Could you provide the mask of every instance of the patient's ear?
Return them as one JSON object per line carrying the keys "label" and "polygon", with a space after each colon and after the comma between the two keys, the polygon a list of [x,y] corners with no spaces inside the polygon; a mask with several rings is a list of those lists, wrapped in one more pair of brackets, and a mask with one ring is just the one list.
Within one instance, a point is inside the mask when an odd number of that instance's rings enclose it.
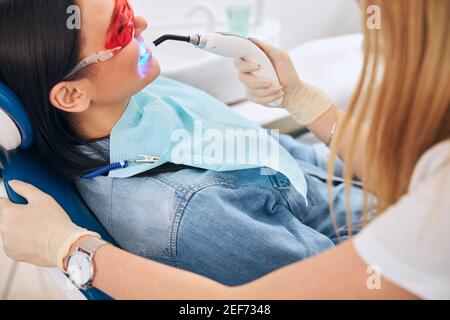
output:
{"label": "patient's ear", "polygon": [[94,86],[90,80],[86,78],[81,79],[73,81],[63,81],[55,85],[51,90],[49,99],[53,106],[65,112],[78,113],[86,111],[89,107],[91,103],[93,97],[94,91]]}

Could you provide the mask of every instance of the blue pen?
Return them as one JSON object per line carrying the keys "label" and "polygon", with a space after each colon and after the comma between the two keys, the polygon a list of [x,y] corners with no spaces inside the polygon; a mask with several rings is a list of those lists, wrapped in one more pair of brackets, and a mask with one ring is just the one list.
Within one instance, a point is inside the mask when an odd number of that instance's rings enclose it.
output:
{"label": "blue pen", "polygon": [[80,177],[87,180],[88,180],[96,178],[96,177],[104,175],[104,174],[114,170],[121,169],[129,167],[130,163],[136,163],[140,164],[147,163],[155,163],[161,160],[160,159],[159,157],[144,155],[139,155],[137,159],[133,160],[125,160],[110,164],[98,169],[89,172]]}

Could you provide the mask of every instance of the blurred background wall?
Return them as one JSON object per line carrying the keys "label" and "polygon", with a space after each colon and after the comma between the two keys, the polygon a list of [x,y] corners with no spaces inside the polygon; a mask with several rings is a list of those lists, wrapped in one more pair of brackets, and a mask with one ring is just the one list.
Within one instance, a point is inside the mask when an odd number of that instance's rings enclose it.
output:
{"label": "blurred background wall", "polygon": [[[327,37],[358,32],[360,28],[360,13],[358,4],[356,0],[264,0],[265,14],[279,20],[282,27],[282,48],[290,49],[307,41]],[[147,34],[151,33],[151,25],[173,21],[179,22],[186,21],[205,21],[205,17],[201,13],[188,19],[185,17],[196,4],[205,3],[214,7],[217,13],[217,20],[226,21],[226,7],[231,4],[250,3],[255,3],[257,0],[210,0],[206,1],[198,0],[131,0],[138,14],[146,17],[150,25],[150,29]]]}

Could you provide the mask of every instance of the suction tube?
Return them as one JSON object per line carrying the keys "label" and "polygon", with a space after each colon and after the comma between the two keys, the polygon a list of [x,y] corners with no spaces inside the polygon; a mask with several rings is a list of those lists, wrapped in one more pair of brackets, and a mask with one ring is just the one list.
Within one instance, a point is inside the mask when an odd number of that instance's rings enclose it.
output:
{"label": "suction tube", "polygon": [[190,43],[196,45],[200,44],[200,37],[199,35],[191,36],[183,36],[177,35],[170,34],[162,36],[161,37],[154,41],[154,46],[158,46],[164,42],[169,40],[173,41],[177,41]]}

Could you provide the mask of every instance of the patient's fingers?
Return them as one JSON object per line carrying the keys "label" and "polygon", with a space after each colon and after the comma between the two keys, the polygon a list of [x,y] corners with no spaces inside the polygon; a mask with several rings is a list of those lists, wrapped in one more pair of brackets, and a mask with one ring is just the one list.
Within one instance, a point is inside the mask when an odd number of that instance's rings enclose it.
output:
{"label": "patient's fingers", "polygon": [[236,59],[234,63],[236,68],[240,71],[240,72],[245,73],[255,72],[261,69],[261,66],[255,63],[251,62],[241,59]]}
{"label": "patient's fingers", "polygon": [[250,73],[241,73],[239,77],[246,87],[250,89],[266,89],[272,87],[273,84],[270,80],[260,77],[254,75]]}

